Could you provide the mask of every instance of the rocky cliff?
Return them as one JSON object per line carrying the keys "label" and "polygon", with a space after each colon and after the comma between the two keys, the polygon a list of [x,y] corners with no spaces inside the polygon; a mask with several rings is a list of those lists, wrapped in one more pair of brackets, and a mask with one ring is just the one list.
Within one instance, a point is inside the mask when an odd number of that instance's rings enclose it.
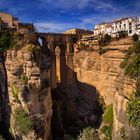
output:
{"label": "rocky cliff", "polygon": [[100,56],[98,51],[92,51],[82,50],[74,54],[74,69],[77,74],[77,79],[81,82],[86,83],[92,86],[96,87],[96,88],[99,93],[104,99],[105,102],[107,106],[111,104],[113,104],[114,115],[113,122],[113,140],[117,140],[120,139],[120,131],[124,126],[126,133],[130,130],[129,129],[128,124],[126,116],[126,108],[129,96],[132,90],[135,86],[135,82],[132,80],[124,76],[124,72],[123,71],[120,67],[120,63],[121,63],[125,55],[128,48],[132,46],[132,41],[130,38],[122,39],[119,41],[114,41],[112,42],[107,46],[103,48],[106,52],[101,55]]}
{"label": "rocky cliff", "polygon": [[[0,99],[2,107],[0,111],[0,123],[2,121],[8,120],[10,125],[10,131],[15,139],[32,140],[41,139],[50,140],[52,135],[54,139],[63,139],[65,134],[69,134],[76,137],[82,129],[90,125],[95,128],[98,129],[102,120],[102,112],[103,114],[102,106],[99,102],[99,96],[103,97],[107,108],[111,103],[113,106],[113,130],[112,132],[113,140],[117,140],[121,138],[121,129],[125,127],[125,133],[129,132],[130,128],[126,116],[126,107],[131,92],[135,87],[135,82],[125,76],[123,70],[119,67],[129,47],[133,46],[131,38],[122,39],[118,41],[112,41],[108,46],[104,47],[102,55],[99,54],[98,47],[94,47],[90,50],[85,50],[75,51],[77,46],[73,41],[72,43],[73,38],[66,38],[69,36],[60,36],[55,37],[52,35],[45,35],[44,41],[46,41],[43,46],[39,45],[35,34],[32,36],[27,36],[7,51],[0,61],[0,90],[1,94]],[[3,120],[6,117],[2,114],[7,114],[7,118]],[[104,122],[100,125],[102,126]]]}
{"label": "rocky cliff", "polygon": [[[47,51],[43,51],[40,47],[39,50],[34,50],[32,49],[37,47],[36,46],[32,44],[25,44],[22,48],[18,50],[12,49],[8,50],[6,54],[6,61],[5,63],[7,75],[8,90],[9,98],[9,104],[11,109],[10,114],[10,119],[11,129],[13,134],[16,139],[21,138],[19,139],[30,140],[34,140],[38,138],[46,139],[46,140],[50,139],[51,135],[51,123],[52,111],[51,88],[49,83],[50,79],[50,57]],[[28,114],[28,118],[32,120],[32,128],[26,135],[22,134],[23,130],[21,131],[18,125],[16,124],[19,123],[15,120],[16,118],[16,113],[19,108],[23,111]],[[21,119],[23,118],[18,118]]]}

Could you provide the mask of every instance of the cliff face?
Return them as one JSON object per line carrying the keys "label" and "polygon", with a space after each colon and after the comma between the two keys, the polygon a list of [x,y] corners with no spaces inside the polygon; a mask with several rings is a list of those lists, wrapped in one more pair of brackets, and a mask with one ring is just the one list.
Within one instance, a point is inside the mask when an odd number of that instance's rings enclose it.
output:
{"label": "cliff face", "polygon": [[75,71],[77,74],[77,79],[81,82],[86,83],[92,86],[96,87],[97,90],[102,97],[103,97],[106,104],[107,105],[113,104],[114,115],[113,128],[113,140],[118,140],[120,137],[120,130],[122,127],[126,128],[126,134],[129,129],[126,117],[126,107],[128,100],[128,98],[132,90],[135,86],[135,82],[131,80],[124,76],[123,71],[120,67],[120,64],[123,59],[127,49],[132,45],[132,40],[127,38],[128,39],[123,39],[119,41],[113,41],[111,44],[104,48],[106,51],[105,53],[101,55],[100,56],[98,52],[87,51],[83,50],[75,54],[74,59],[74,67]]}
{"label": "cliff face", "polygon": [[[50,139],[51,123],[52,109],[51,90],[49,82],[50,78],[50,58],[47,52],[41,51],[29,51],[30,48],[35,47],[32,45],[25,45],[23,48],[17,51],[13,50],[8,50],[6,56],[6,62],[5,62],[7,73],[8,90],[9,96],[9,103],[11,108],[10,121],[12,132],[13,132],[16,139],[19,137],[25,139],[29,140],[34,140],[38,137],[46,140]],[[18,108],[23,108],[23,109],[29,116],[33,121],[33,127],[36,129],[29,131],[28,135],[24,135],[17,131],[15,124],[15,113]]]}
{"label": "cliff face", "polygon": [[[17,50],[11,49],[7,51],[4,65],[3,63],[4,60],[0,60],[0,78],[1,82],[0,89],[2,93],[6,93],[6,85],[8,89],[8,97],[0,96],[0,100],[3,104],[9,102],[10,110],[10,125],[15,139],[34,140],[40,138],[47,140],[51,140],[51,120],[53,112],[54,111],[52,127],[54,128],[52,131],[53,136],[60,137],[60,132],[63,139],[64,133],[78,135],[80,129],[82,130],[84,126],[92,125],[93,127],[98,128],[101,122],[102,110],[98,100],[100,94],[103,98],[107,106],[113,103],[113,130],[112,134],[114,140],[120,139],[120,129],[125,128],[126,133],[130,130],[126,117],[126,108],[129,96],[135,85],[135,81],[129,79],[125,76],[123,70],[119,67],[125,55],[128,48],[132,46],[132,40],[128,38],[118,41],[114,41],[109,45],[102,49],[106,52],[101,55],[100,56],[98,51],[93,51],[83,50],[75,52],[71,51],[70,53],[63,52],[63,48],[59,47],[62,51],[55,55],[53,51],[50,53],[49,47],[46,46],[45,48],[25,43],[22,48]],[[21,134],[17,125],[16,114],[18,109],[22,109],[33,122],[32,128],[28,134]],[[7,108],[6,111],[8,111],[8,105],[2,108]],[[52,98],[54,106],[52,110]],[[55,84],[60,81],[59,85]],[[2,110],[0,114],[2,117]],[[53,97],[50,97],[52,93]]]}

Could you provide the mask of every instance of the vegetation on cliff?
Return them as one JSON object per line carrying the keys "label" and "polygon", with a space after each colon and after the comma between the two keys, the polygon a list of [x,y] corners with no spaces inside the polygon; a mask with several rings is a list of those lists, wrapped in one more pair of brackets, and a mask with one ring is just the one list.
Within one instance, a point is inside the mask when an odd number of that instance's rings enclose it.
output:
{"label": "vegetation on cliff", "polygon": [[100,38],[98,42],[99,46],[104,46],[108,45],[111,41],[111,39],[112,39],[110,35],[106,34]]}
{"label": "vegetation on cliff", "polygon": [[22,74],[21,76],[21,80],[24,85],[27,85],[28,83],[28,76],[27,78],[26,74]]}
{"label": "vegetation on cliff", "polygon": [[125,31],[118,31],[117,34],[116,40],[117,38],[118,40],[122,38],[124,38],[128,36],[128,33]]}
{"label": "vegetation on cliff", "polygon": [[108,106],[103,116],[103,126],[101,128],[101,133],[104,134],[106,140],[112,140],[112,136],[113,122],[113,104],[109,105],[111,106]]}
{"label": "vegetation on cliff", "polygon": [[83,129],[83,132],[81,132],[77,139],[80,140],[99,140],[98,134],[96,130],[95,129],[91,127],[86,127],[88,128]]}
{"label": "vegetation on cliff", "polygon": [[132,37],[133,41],[135,42],[139,40],[139,38],[137,34],[134,34]]}
{"label": "vegetation on cliff", "polygon": [[125,57],[120,66],[122,66],[120,67],[124,69],[125,76],[126,75],[131,78],[133,79],[137,79],[140,75],[140,41],[137,41],[136,43],[135,41],[133,47],[130,47]]}
{"label": "vegetation on cliff", "polygon": [[19,102],[18,95],[19,95],[19,91],[17,87],[14,86],[16,85],[12,85],[11,87],[12,91],[12,95],[14,99],[15,102]]}
{"label": "vegetation on cliff", "polygon": [[9,31],[5,30],[0,30],[0,53],[3,52],[9,48],[13,40],[12,35]]}
{"label": "vegetation on cliff", "polygon": [[4,140],[4,139],[0,134],[0,140]]}
{"label": "vegetation on cliff", "polygon": [[32,122],[30,118],[27,113],[26,113],[22,107],[19,107],[21,108],[17,108],[15,111],[14,118],[15,127],[16,131],[17,131],[21,134],[26,135],[32,130]]}
{"label": "vegetation on cliff", "polygon": [[[134,43],[132,47],[130,48],[129,49],[125,57],[120,66],[121,66],[124,70],[125,75],[131,78],[136,80],[136,87],[135,91],[133,91],[131,96],[130,97],[128,104],[127,111],[128,120],[131,125],[135,127],[135,128],[140,127],[140,42],[137,37],[136,35],[132,37],[134,38],[133,39]],[[140,135],[139,131],[138,133],[137,131],[138,135]],[[136,137],[136,132],[135,135]]]}
{"label": "vegetation on cliff", "polygon": [[101,55],[107,51],[106,47],[105,49],[104,47],[110,44],[110,43],[112,39],[112,37],[110,35],[106,34],[104,36],[100,36],[102,37],[98,40],[99,50],[99,54]]}

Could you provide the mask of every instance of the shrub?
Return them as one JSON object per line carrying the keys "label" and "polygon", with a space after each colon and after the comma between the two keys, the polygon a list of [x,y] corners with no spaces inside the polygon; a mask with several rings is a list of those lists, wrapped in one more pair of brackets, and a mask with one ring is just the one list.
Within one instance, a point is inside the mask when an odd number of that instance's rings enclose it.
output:
{"label": "shrub", "polygon": [[124,38],[129,35],[127,33],[126,31],[125,31],[118,31],[117,34],[117,38],[119,39]]}
{"label": "shrub", "polygon": [[24,85],[27,85],[28,83],[28,77],[24,74],[21,75],[21,80]]}
{"label": "shrub", "polygon": [[19,92],[18,88],[13,85],[11,86],[12,90],[12,95],[14,98],[17,103],[19,100],[18,98]]}
{"label": "shrub", "polygon": [[130,77],[130,78],[137,79],[138,76],[139,78],[140,74],[140,42],[138,41],[134,43],[133,47],[129,48],[129,49],[124,59],[120,65],[120,67],[124,69],[125,76],[126,75]]}
{"label": "shrub", "polygon": [[105,102],[103,97],[101,96],[99,96],[99,102],[101,109],[102,107],[102,112],[104,112],[106,108]]}
{"label": "shrub", "polygon": [[125,128],[123,126],[120,130],[120,135],[123,140],[126,136],[125,132]]}
{"label": "shrub", "polygon": [[128,103],[127,112],[128,120],[131,125],[136,126],[140,123],[140,98],[139,93],[136,92],[138,91],[134,91],[132,94],[130,101]]}
{"label": "shrub", "polygon": [[20,133],[24,135],[27,135],[32,129],[32,122],[30,118],[26,112],[25,112],[23,108],[19,107],[21,108],[16,109],[15,112],[14,117],[15,129]]}
{"label": "shrub", "polygon": [[13,39],[12,40],[12,36],[9,31],[5,30],[6,31],[0,30],[0,52],[3,52],[10,47],[11,44]]}
{"label": "shrub", "polygon": [[105,46],[109,44],[111,40],[111,36],[107,34],[106,34],[100,38],[98,42],[99,46]]}
{"label": "shrub", "polygon": [[9,131],[10,135],[13,136],[12,128],[10,126]]}
{"label": "shrub", "polygon": [[106,123],[108,123],[112,124],[113,122],[113,104],[111,104],[106,110],[103,117],[103,121]]}
{"label": "shrub", "polygon": [[89,45],[83,43],[82,42],[78,48],[79,51],[84,50],[88,50],[89,49]]}
{"label": "shrub", "polygon": [[139,39],[139,38],[137,34],[133,34],[132,38],[134,42],[138,41]]}
{"label": "shrub", "polygon": [[103,120],[104,124],[101,129],[101,133],[103,133],[105,135],[106,139],[111,140],[112,140],[112,136],[113,122],[113,104],[111,104],[106,110],[103,116]]}
{"label": "shrub", "polygon": [[0,134],[0,140],[4,140],[4,139]]}
{"label": "shrub", "polygon": [[40,52],[40,46],[31,45],[30,49],[29,47],[29,52],[35,53],[36,52]]}
{"label": "shrub", "polygon": [[102,132],[105,136],[105,139],[108,140],[112,140],[112,125],[107,124],[105,125],[101,128],[101,134]]}
{"label": "shrub", "polygon": [[104,37],[106,41],[106,42],[110,42],[112,38],[111,37],[111,36],[107,34],[106,33]]}
{"label": "shrub", "polygon": [[84,129],[83,132],[81,132],[77,139],[80,140],[99,140],[98,135],[95,129],[90,127],[88,127]]}
{"label": "shrub", "polygon": [[13,34],[13,40],[11,46],[13,48],[16,50],[17,50],[21,49],[24,45],[25,44],[24,35],[16,32],[16,33]]}
{"label": "shrub", "polygon": [[70,135],[64,135],[64,140],[76,140]]}

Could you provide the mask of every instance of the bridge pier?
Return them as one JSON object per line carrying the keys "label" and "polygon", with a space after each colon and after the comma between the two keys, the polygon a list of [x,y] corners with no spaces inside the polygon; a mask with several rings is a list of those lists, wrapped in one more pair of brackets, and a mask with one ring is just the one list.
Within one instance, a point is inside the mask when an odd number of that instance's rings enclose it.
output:
{"label": "bridge pier", "polygon": [[49,43],[48,45],[48,49],[49,47],[51,51],[51,88],[53,89],[57,88],[57,83],[56,70],[56,58],[55,51],[55,47],[54,43]]}

